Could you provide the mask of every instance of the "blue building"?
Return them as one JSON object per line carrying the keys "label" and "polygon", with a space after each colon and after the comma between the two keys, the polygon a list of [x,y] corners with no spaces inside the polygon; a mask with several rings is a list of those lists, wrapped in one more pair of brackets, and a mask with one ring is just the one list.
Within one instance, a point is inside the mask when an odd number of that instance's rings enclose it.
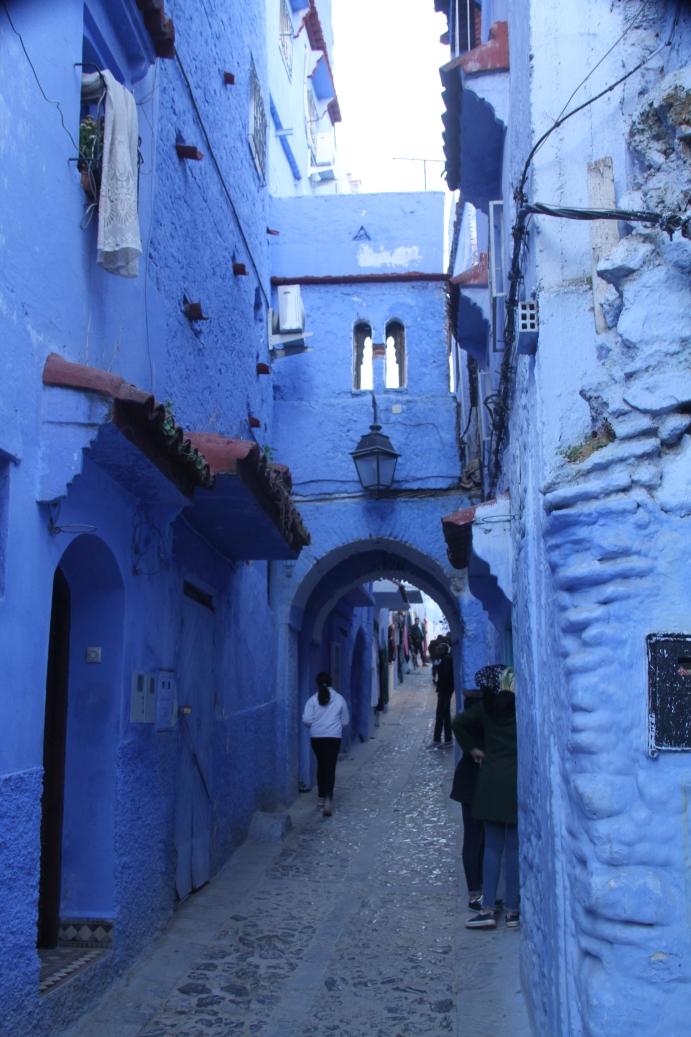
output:
{"label": "blue building", "polygon": [[[0,766],[3,785],[0,914],[5,934],[0,999],[3,1033],[53,1033],[100,991],[164,925],[176,902],[208,879],[244,837],[254,810],[275,808],[285,793],[283,708],[276,696],[277,649],[272,599],[272,567],[297,557],[310,537],[290,498],[290,472],[269,458],[273,417],[271,378],[268,165],[275,136],[269,80],[283,58],[265,22],[264,5],[207,5],[204,20],[193,3],[176,3],[174,23],[162,4],[151,0],[68,0],[57,6],[8,3],[0,14],[3,130],[1,329],[7,363],[0,401],[0,617],[3,673]],[[289,5],[296,34],[306,18],[297,110],[290,100],[282,115],[307,134],[304,106],[310,91],[338,117],[325,51],[311,51],[330,36],[328,4],[320,15],[314,2]],[[57,988],[48,953],[54,945],[80,947],[91,966]],[[311,181],[307,149],[297,155],[297,179]]]}
{"label": "blue building", "polygon": [[[298,713],[317,669],[328,666],[353,708],[353,735],[366,738],[371,720],[374,620],[386,616],[370,586],[376,577],[396,577],[429,592],[447,615],[462,683],[491,634],[483,612],[448,560],[440,518],[470,500],[461,481],[461,396],[450,387],[441,195],[318,197],[334,190],[333,127],[340,117],[331,64],[330,4],[293,0],[241,5],[175,3],[174,19],[160,0],[67,0],[57,8],[9,1],[0,14],[2,148],[0,331],[7,358],[0,403],[0,595],[2,818],[0,916],[4,931],[0,999],[3,1033],[56,1033],[95,998],[165,924],[178,901],[206,882],[245,837],[253,812],[285,806],[312,777]],[[394,488],[377,498],[361,489],[351,455],[372,421],[372,390],[383,428],[400,455]],[[70,983],[60,983],[60,947],[75,952]],[[463,628],[474,630],[473,649],[463,648]]]}
{"label": "blue building", "polygon": [[688,918],[688,793],[690,772],[689,589],[682,579],[689,536],[689,322],[688,159],[682,110],[688,109],[691,27],[686,7],[661,2],[632,17],[628,7],[594,1],[553,10],[540,4],[434,2],[448,17],[450,60],[441,70],[448,185],[460,191],[450,273],[455,339],[462,351],[461,376],[479,417],[467,427],[475,462],[468,476],[481,488],[482,504],[449,516],[444,525],[457,564],[495,596],[494,619],[510,605],[518,694],[524,987],[536,1033],[613,1037],[633,1032],[686,1033],[691,976]]}

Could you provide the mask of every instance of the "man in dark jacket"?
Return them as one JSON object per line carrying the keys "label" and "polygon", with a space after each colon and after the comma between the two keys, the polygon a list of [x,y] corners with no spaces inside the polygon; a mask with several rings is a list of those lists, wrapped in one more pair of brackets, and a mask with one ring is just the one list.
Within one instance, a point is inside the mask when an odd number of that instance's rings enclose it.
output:
{"label": "man in dark jacket", "polygon": [[437,695],[437,704],[433,740],[432,746],[441,746],[442,728],[444,733],[444,745],[451,745],[452,739],[450,705],[454,690],[454,677],[452,656],[449,645],[445,642],[441,642],[438,646],[437,651],[440,659],[437,671],[436,689]]}

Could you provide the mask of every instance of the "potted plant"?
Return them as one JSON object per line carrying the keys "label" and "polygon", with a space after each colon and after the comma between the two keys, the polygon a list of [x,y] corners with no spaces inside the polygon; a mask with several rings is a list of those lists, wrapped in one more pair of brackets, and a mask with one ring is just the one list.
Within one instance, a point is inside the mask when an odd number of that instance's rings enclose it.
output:
{"label": "potted plant", "polygon": [[80,123],[79,144],[79,157],[77,163],[77,167],[80,173],[81,185],[92,200],[97,203],[100,187],[103,151],[103,119],[85,116]]}

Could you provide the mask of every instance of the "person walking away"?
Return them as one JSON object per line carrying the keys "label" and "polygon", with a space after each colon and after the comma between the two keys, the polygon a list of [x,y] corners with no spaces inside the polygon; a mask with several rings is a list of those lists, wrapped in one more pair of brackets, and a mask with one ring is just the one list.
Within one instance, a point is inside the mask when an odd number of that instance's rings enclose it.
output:
{"label": "person walking away", "polygon": [[454,717],[453,728],[463,751],[469,753],[480,766],[472,810],[474,816],[484,823],[484,843],[482,900],[480,910],[465,921],[466,928],[496,929],[496,898],[500,871],[503,857],[506,878],[505,902],[507,928],[518,928],[520,923],[517,815],[517,756],[514,671],[496,664],[481,669],[476,675],[476,682],[483,692],[483,701]]}
{"label": "person walking away", "polygon": [[444,744],[450,746],[452,742],[452,733],[450,709],[451,700],[454,690],[454,677],[452,656],[450,646],[443,640],[438,646],[439,662],[436,685],[437,703],[432,747],[441,745],[442,729],[444,734]]}
{"label": "person walking away", "polygon": [[[463,752],[454,773],[450,798],[461,804],[463,829],[462,860],[468,892],[468,907],[476,912],[481,909],[483,852],[484,846],[484,824],[473,816],[472,808],[480,766],[469,753]],[[465,691],[464,696],[464,709],[470,709],[481,697],[481,691]]]}
{"label": "person walking away", "polygon": [[318,807],[322,808],[324,817],[331,816],[336,767],[341,744],[343,727],[351,721],[346,700],[331,686],[331,675],[326,672],[319,672],[316,677],[317,692],[308,699],[303,712],[302,721],[310,730],[311,746],[317,761]]}
{"label": "person walking away", "polygon": [[[416,668],[420,665],[426,665],[424,660],[423,649],[423,638],[422,631],[419,625],[417,616],[414,616],[414,620],[410,628],[410,640],[413,658],[414,667]],[[418,663],[418,656],[420,656],[420,663]]]}

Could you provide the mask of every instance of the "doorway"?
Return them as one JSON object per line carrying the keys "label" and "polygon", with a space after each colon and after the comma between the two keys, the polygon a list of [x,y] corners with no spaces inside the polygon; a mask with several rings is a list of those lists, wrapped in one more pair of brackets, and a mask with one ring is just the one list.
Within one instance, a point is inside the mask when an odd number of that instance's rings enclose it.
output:
{"label": "doorway", "polygon": [[57,946],[59,927],[66,737],[69,666],[70,604],[69,586],[62,569],[57,567],[53,585],[46,685],[43,758],[44,777],[41,810],[41,846],[37,945],[41,950]]}
{"label": "doorway", "polygon": [[76,537],[63,554],[54,576],[46,680],[43,751],[44,779],[41,812],[41,845],[37,937],[37,946],[44,951],[72,939],[75,945],[86,942],[85,929],[105,933],[103,945],[110,943],[116,901],[114,847],[115,780],[118,722],[123,690],[122,643],[124,604],[122,580],[114,556],[100,539],[90,534]]}

